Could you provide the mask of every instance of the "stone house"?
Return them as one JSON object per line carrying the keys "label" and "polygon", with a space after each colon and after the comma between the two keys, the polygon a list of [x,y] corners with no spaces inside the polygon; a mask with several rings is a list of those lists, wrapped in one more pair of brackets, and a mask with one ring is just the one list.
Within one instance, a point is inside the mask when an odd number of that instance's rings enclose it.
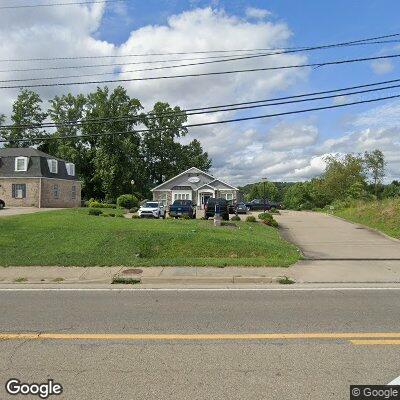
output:
{"label": "stone house", "polygon": [[0,148],[0,198],[5,201],[6,206],[15,207],[79,207],[81,204],[81,184],[76,175],[74,164],[54,157],[38,150],[33,148]]}
{"label": "stone house", "polygon": [[199,209],[203,209],[205,204],[209,198],[223,198],[231,202],[235,202],[238,197],[238,189],[235,187],[195,167],[193,167],[152,189],[153,195],[153,200],[158,201],[168,206],[176,200],[182,199],[191,200],[196,204]]}

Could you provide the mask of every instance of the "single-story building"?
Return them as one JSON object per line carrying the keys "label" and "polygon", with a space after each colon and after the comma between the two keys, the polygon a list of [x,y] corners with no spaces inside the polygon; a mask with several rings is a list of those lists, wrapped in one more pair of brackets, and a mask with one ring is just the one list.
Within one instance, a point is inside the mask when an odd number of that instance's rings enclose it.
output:
{"label": "single-story building", "polygon": [[5,201],[6,206],[17,207],[78,207],[81,203],[81,184],[76,175],[74,164],[54,157],[38,150],[33,148],[0,148],[0,198]]}
{"label": "single-story building", "polygon": [[160,202],[167,206],[180,199],[191,200],[198,206],[196,207],[203,209],[205,204],[209,198],[222,198],[233,202],[237,200],[239,190],[235,187],[195,167],[193,167],[152,189],[153,195],[153,200]]}

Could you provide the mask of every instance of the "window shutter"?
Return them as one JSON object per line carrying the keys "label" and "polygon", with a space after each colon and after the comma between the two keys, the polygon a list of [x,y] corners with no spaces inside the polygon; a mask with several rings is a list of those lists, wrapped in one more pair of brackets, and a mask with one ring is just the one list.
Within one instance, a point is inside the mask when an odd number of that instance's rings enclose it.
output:
{"label": "window shutter", "polygon": [[23,184],[22,187],[22,197],[25,198],[26,198],[26,184]]}
{"label": "window shutter", "polygon": [[16,185],[14,184],[12,184],[12,198],[15,198],[16,196]]}

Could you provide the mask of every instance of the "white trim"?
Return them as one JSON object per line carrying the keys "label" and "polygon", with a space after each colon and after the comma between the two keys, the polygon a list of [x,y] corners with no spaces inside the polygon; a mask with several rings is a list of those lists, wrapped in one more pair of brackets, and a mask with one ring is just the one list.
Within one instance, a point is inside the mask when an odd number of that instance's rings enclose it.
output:
{"label": "white trim", "polygon": [[198,188],[196,190],[198,191],[202,189],[203,187],[207,186],[213,190],[215,190],[213,191],[217,190],[216,188],[206,183],[207,184],[204,184]]}
{"label": "white trim", "polygon": [[54,159],[47,159],[47,161],[50,173],[54,174],[58,174],[58,160]]}
{"label": "white trim", "polygon": [[[15,157],[15,166],[14,171],[17,172],[26,172],[28,168],[29,157],[21,156],[17,156],[19,157]],[[18,161],[20,161],[20,160],[24,161],[24,169],[18,169]]]}
{"label": "white trim", "polygon": [[[213,182],[218,181],[225,185],[230,187],[231,188],[235,190],[239,190],[239,189],[225,182],[220,179],[217,178],[215,179],[209,183],[211,184]],[[228,189],[216,189],[219,190],[230,190]]]}
{"label": "white trim", "polygon": [[66,162],[65,164],[67,173],[69,176],[75,176],[75,164],[70,162]]}
{"label": "white trim", "polygon": [[156,190],[162,190],[157,188],[159,188],[164,185],[183,175],[193,169],[197,171],[196,172],[202,173],[216,180],[215,177],[201,170],[196,167],[191,167],[185,171],[166,181],[152,189],[151,190],[152,192]]}

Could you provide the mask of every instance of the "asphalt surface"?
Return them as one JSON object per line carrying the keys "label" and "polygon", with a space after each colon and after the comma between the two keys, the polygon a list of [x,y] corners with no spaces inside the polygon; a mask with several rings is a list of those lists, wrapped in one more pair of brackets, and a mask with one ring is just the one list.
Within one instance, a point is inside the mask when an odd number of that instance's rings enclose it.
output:
{"label": "asphalt surface", "polygon": [[[54,398],[77,399],[335,399],[349,399],[349,384],[386,384],[400,375],[400,345],[357,345],[344,338],[312,338],[311,332],[323,335],[335,333],[366,334],[383,333],[390,336],[400,332],[400,290],[351,290],[284,291],[221,291],[217,290],[153,291],[0,291],[0,335],[24,333],[56,334],[61,335],[59,339],[1,339],[0,378],[0,399],[28,397],[9,396],[5,393],[4,383],[13,376],[24,382],[43,382],[51,378],[63,385],[63,395]],[[228,340],[217,338],[222,334],[278,334],[277,339],[241,339],[233,337]],[[148,339],[112,339],[111,334],[136,334],[147,335]],[[286,339],[283,333],[306,334],[303,339]],[[156,339],[153,334],[176,334],[176,339]],[[99,339],[75,338],[79,334],[99,334]],[[213,334],[216,338],[200,339],[199,334]],[[194,335],[192,339],[183,339],[181,335]]]}

